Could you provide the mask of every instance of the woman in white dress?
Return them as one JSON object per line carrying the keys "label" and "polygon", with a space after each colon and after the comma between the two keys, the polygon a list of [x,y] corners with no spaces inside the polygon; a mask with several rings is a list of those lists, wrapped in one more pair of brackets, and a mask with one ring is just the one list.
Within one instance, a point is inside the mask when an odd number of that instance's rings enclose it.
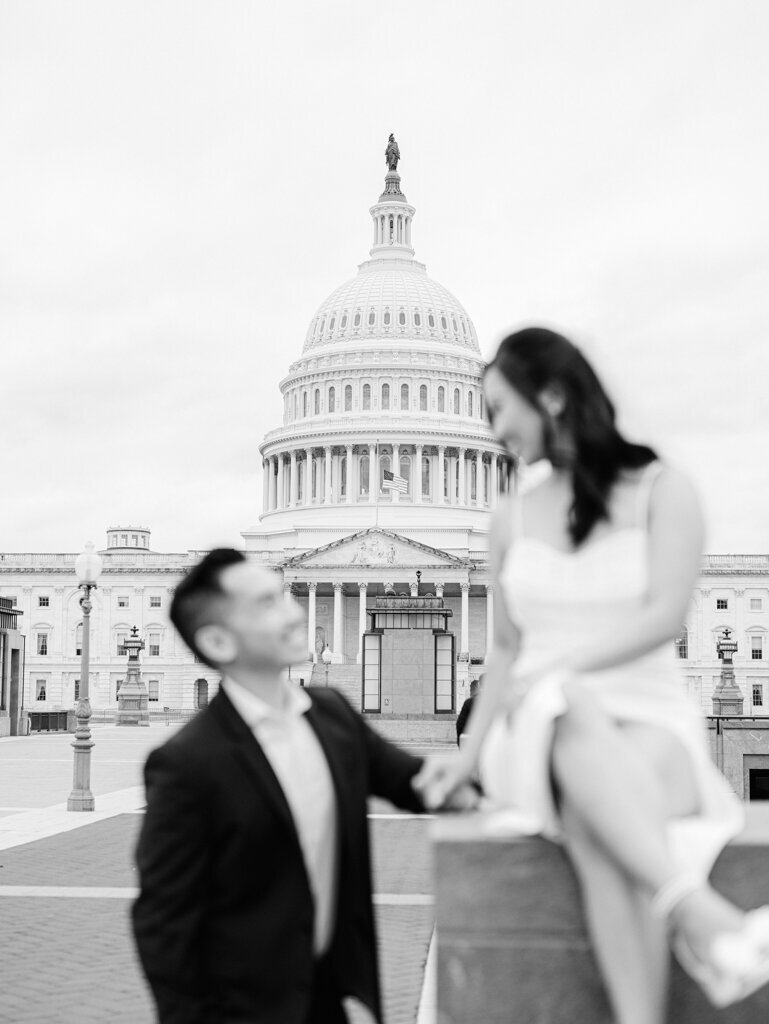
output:
{"label": "woman in white dress", "polygon": [[680,633],[697,576],[704,537],[699,501],[689,481],[647,447],[627,442],[616,429],[614,408],[588,362],[575,346],[556,333],[533,327],[504,339],[484,378],[487,408],[496,433],[516,464],[548,461],[551,471],[527,490],[525,483],[500,501],[491,529],[490,556],[496,593],[493,649],[466,743],[453,760],[427,764],[418,781],[427,804],[436,808],[477,769],[491,802],[518,810],[531,829],[565,845],[577,872],[594,949],[618,1024],[663,1024],[666,1002],[670,946],[716,1006],[741,1000],[769,980],[769,909],[744,913],[715,892],[707,880],[720,849],[742,828],[742,805],[709,758],[702,714],[689,698],[675,661],[673,640]]}

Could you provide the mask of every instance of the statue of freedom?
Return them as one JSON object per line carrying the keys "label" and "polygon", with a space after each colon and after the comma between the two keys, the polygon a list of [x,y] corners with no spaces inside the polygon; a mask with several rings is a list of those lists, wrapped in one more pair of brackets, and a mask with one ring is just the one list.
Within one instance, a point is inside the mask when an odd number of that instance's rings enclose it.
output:
{"label": "statue of freedom", "polygon": [[400,158],[400,153],[399,148],[392,132],[389,136],[388,144],[385,153],[386,161],[389,171],[397,171],[397,165]]}

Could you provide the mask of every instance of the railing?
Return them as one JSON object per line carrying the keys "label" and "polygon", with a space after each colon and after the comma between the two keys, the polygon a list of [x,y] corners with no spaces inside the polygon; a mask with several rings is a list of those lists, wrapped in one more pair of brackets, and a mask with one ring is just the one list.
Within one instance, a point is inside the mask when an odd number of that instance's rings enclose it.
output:
{"label": "railing", "polygon": [[769,572],[769,554],[725,554],[721,555],[704,555],[700,566],[702,572],[715,571],[738,571],[743,570]]}

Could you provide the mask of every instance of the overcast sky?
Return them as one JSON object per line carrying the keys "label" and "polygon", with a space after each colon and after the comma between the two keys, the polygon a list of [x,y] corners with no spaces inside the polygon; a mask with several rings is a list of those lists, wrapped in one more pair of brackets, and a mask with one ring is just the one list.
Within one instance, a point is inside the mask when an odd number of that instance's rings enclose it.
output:
{"label": "overcast sky", "polygon": [[156,551],[239,543],[241,530],[256,526],[261,506],[260,440],[283,416],[278,382],[301,351],[307,325],[319,304],[367,258],[371,233],[368,209],[382,191],[386,137],[394,131],[401,149],[402,188],[417,209],[413,232],[417,257],[469,310],[487,357],[507,329],[538,321],[557,327],[585,346],[618,403],[624,428],[688,468],[706,500],[711,552],[769,552],[769,138],[767,131],[769,5],[760,2],[568,0],[535,3],[369,0],[80,2],[3,0],[0,10],[0,421],[2,429],[0,551],[76,551],[90,538],[100,547],[111,524],[147,525]]}

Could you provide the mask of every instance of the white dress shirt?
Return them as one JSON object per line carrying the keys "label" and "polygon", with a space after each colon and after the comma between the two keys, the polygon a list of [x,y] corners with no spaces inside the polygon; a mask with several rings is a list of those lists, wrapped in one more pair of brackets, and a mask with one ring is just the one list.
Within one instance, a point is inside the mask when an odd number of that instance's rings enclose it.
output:
{"label": "white dress shirt", "polygon": [[316,735],[304,716],[311,705],[310,697],[295,684],[284,683],[284,703],[280,710],[268,704],[234,680],[225,677],[221,684],[233,705],[255,736],[267,758],[284,793],[294,821],[313,893],[315,910],[314,949],[318,957],[327,951],[333,934],[336,891],[337,837],[337,813],[335,792],[327,760]]}

